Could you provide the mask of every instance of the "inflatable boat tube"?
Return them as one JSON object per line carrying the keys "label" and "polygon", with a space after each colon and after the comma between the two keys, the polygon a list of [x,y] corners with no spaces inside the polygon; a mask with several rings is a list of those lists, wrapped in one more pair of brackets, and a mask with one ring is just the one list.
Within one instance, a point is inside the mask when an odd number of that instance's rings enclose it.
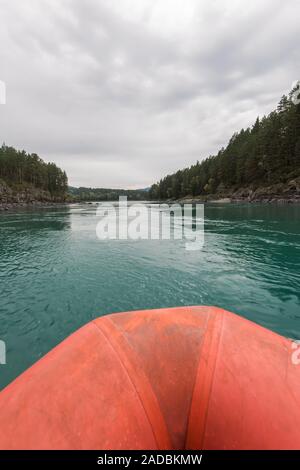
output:
{"label": "inflatable boat tube", "polygon": [[254,449],[300,449],[300,366],[294,365],[291,359],[293,351],[291,341],[238,316],[218,308],[206,307],[189,307],[117,314],[100,317],[78,330],[30,368],[0,393],[0,449],[7,449]]}

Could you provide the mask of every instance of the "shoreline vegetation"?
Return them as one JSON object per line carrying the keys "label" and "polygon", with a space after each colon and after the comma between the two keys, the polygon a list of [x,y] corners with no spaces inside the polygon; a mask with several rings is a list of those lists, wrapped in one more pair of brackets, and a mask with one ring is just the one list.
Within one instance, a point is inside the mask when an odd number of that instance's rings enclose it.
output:
{"label": "shoreline vegetation", "polygon": [[68,179],[65,171],[59,168],[53,163],[46,163],[36,154],[29,154],[24,151],[20,151],[3,144],[0,148],[0,211],[4,211],[17,208],[36,207],[46,207],[69,203],[96,201],[110,201],[118,200],[119,196],[127,196],[128,200],[144,200],[148,190],[131,190],[99,188],[76,188],[68,186]]}
{"label": "shoreline vegetation", "polygon": [[182,204],[195,203],[238,203],[291,204],[300,203],[300,177],[291,180],[286,183],[281,183],[265,187],[252,188],[252,187],[238,188],[232,191],[220,193],[195,196],[189,195],[183,197],[162,199],[150,199],[148,190],[133,191],[119,190],[106,191],[107,197],[81,198],[67,194],[63,197],[53,197],[49,192],[37,190],[35,187],[27,187],[20,189],[16,188],[12,189],[7,184],[0,180],[0,212],[13,210],[21,208],[46,208],[63,206],[74,203],[86,203],[110,201],[117,201],[119,196],[127,196],[129,201],[135,201],[152,200],[153,202],[178,203]]}
{"label": "shoreline vegetation", "polygon": [[53,163],[46,163],[36,154],[31,154],[9,147],[4,144],[0,148],[0,211],[21,207],[41,207],[66,203],[106,201],[117,201],[120,196],[127,196],[129,201],[140,201],[147,200],[165,202],[196,203],[217,202],[278,203],[300,203],[300,104],[294,104],[292,98],[297,88],[288,95],[282,97],[276,109],[262,119],[257,118],[253,126],[235,133],[230,140],[226,148],[222,148],[218,153],[189,167],[167,176],[149,188],[137,190],[75,187],[68,186],[67,174]]}
{"label": "shoreline vegetation", "polygon": [[[263,187],[255,190],[247,188],[241,188],[230,194],[212,194],[205,196],[188,196],[176,199],[163,199],[151,200],[155,202],[172,204],[176,203],[183,204],[221,203],[226,204],[244,203],[249,204],[295,204],[300,203],[300,177],[284,185],[276,185],[265,188]],[[35,199],[31,196],[35,193],[27,190],[25,199],[15,200],[6,200],[4,203],[1,197],[1,185],[0,187],[0,212],[22,209],[31,209],[53,208],[62,207],[71,204],[78,203],[91,204],[95,202],[115,201],[118,199],[94,199],[90,200],[66,198],[63,200],[57,200],[42,198]],[[148,200],[147,192],[144,192],[144,198],[128,198],[129,201],[133,201],[140,202],[144,200]],[[17,199],[21,195],[17,193]]]}
{"label": "shoreline vegetation", "polygon": [[24,151],[19,151],[12,147],[8,147],[4,143],[0,148],[0,209],[7,210],[12,207],[21,207],[27,205],[63,203],[67,198],[68,181],[66,172],[57,167],[54,163],[46,163],[36,154],[30,154]]}
{"label": "shoreline vegetation", "polygon": [[266,203],[289,204],[300,203],[300,177],[289,180],[285,183],[279,183],[265,187],[263,186],[257,188],[253,187],[247,187],[234,189],[226,192],[199,196],[193,197],[189,195],[182,198],[179,198],[175,201],[182,203],[192,203],[201,202],[206,203],[210,202],[221,203]]}
{"label": "shoreline vegetation", "polygon": [[120,196],[126,196],[129,201],[142,201],[148,198],[148,190],[129,190],[107,189],[101,188],[97,189],[89,188],[72,188],[62,194],[51,194],[51,192],[37,188],[32,185],[18,185],[10,186],[0,178],[0,212],[21,208],[32,208],[55,207],[76,203],[86,203],[112,201],[117,201]]}

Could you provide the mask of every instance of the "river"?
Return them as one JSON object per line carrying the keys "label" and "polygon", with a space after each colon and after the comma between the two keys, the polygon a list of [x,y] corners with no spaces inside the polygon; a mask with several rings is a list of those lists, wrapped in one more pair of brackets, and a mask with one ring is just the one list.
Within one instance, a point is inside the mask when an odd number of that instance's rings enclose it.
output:
{"label": "river", "polygon": [[198,251],[187,251],[182,240],[139,241],[125,240],[99,240],[96,236],[96,205],[79,204],[56,208],[23,210],[0,214],[0,339],[6,343],[7,365],[0,365],[0,389],[72,332],[93,318],[112,312],[189,305],[216,305],[237,313],[288,337],[300,339],[300,205],[209,204],[205,208],[205,247]]}

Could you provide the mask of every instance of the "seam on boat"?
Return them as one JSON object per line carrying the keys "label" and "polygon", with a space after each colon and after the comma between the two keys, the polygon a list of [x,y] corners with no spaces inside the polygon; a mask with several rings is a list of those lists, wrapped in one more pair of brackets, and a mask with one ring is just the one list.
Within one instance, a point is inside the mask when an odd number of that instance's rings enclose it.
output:
{"label": "seam on boat", "polygon": [[[161,448],[157,439],[152,422],[144,405],[143,401],[135,383],[123,361],[122,357],[121,356],[112,343],[110,339],[107,335],[98,324],[94,321],[92,322],[95,326],[102,334],[104,336],[119,359],[122,366],[131,383],[144,411],[146,417],[151,429],[153,436],[154,440],[156,443],[158,450],[162,449]],[[105,318],[105,321],[108,321],[111,325],[112,327],[116,329],[120,332],[118,328],[109,318]],[[129,347],[130,347],[129,343],[127,342],[126,338],[124,338],[126,341]]]}
{"label": "seam on boat", "polygon": [[187,424],[185,436],[183,444],[185,450],[186,446],[189,432],[190,419],[194,397],[194,394],[198,376],[198,372],[200,361],[201,355],[203,348],[205,338],[207,331],[207,327],[209,319],[209,314],[205,322],[203,339],[199,349],[197,366],[194,380],[193,385],[191,396],[187,418]]}
{"label": "seam on boat", "polygon": [[[208,365],[210,361],[210,356],[214,342],[214,332],[217,331],[218,337],[217,335],[216,352],[213,358],[213,369],[210,377],[207,378],[207,371],[204,371],[203,388],[204,390],[206,384],[208,385],[209,393],[203,408],[204,410],[202,424],[200,428],[199,445],[195,446],[202,449],[204,440],[208,411],[211,395],[212,385],[214,381],[216,365],[219,354],[219,348],[221,339],[221,335],[223,331],[224,310],[218,308],[218,312],[214,311],[208,318],[206,323],[206,329],[204,335],[202,344],[199,353],[198,365],[196,374],[188,419],[188,424],[185,445],[185,450],[191,438],[190,432],[194,426],[197,430],[197,425],[193,425],[195,418],[192,416],[194,403],[198,401],[201,396],[202,390],[198,391],[196,389],[198,385],[199,378],[201,375],[201,361],[203,357],[202,354],[205,349],[208,351],[206,363]],[[211,322],[212,324],[212,331],[210,334],[207,328]],[[205,345],[205,340],[209,334],[210,336],[208,345]],[[197,396],[195,396],[195,391],[199,392]],[[188,445],[188,449],[192,448]],[[200,401],[200,407],[201,405],[201,399]]]}

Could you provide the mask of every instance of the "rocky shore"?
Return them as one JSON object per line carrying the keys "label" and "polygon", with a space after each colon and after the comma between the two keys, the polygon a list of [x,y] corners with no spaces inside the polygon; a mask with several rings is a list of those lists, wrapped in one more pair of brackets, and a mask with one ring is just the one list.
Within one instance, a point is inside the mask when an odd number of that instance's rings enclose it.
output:
{"label": "rocky shore", "polygon": [[298,177],[285,183],[281,183],[270,185],[266,187],[257,187],[253,186],[238,188],[233,188],[230,190],[225,190],[219,193],[196,197],[188,196],[179,200],[178,202],[185,203],[197,202],[200,203],[210,202],[229,203],[241,202],[254,203],[272,203],[289,204],[300,203],[300,177]]}
{"label": "rocky shore", "polygon": [[[300,203],[300,177],[288,181],[287,183],[279,183],[263,187],[257,187],[253,186],[238,188],[233,188],[216,193],[198,196],[187,196],[176,201],[172,200],[163,201],[161,202],[198,203],[259,203],[268,203],[289,204]],[[55,207],[69,203],[75,202],[70,195],[67,200],[59,198],[53,198],[49,192],[31,187],[10,189],[4,182],[0,180],[0,212],[21,208],[40,207]]]}
{"label": "rocky shore", "polygon": [[42,190],[32,187],[12,188],[8,186],[4,181],[0,181],[0,211],[6,211],[15,209],[19,208],[36,207],[48,207],[52,206],[55,207],[59,204],[63,204],[66,202],[60,198],[55,198],[47,191]]}

